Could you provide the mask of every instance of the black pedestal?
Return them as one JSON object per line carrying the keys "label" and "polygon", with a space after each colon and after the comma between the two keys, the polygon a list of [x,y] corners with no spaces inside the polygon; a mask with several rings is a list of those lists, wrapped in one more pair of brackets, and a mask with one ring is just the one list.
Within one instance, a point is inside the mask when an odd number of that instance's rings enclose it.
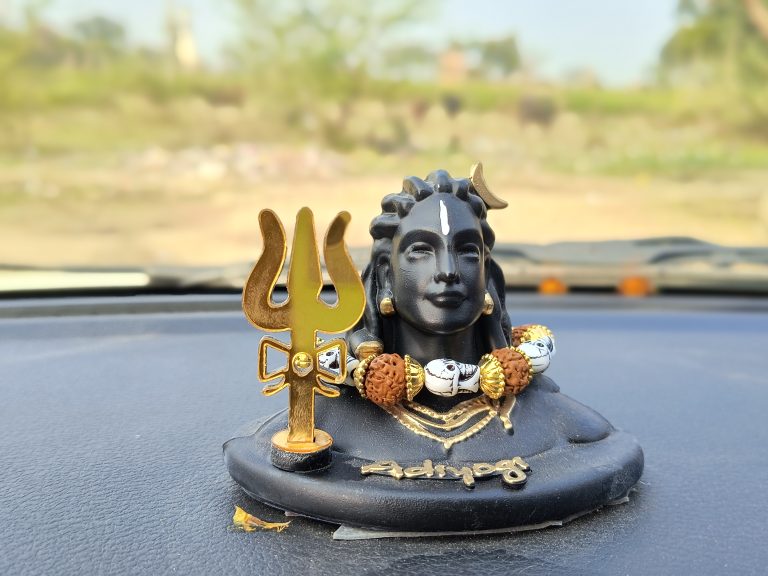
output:
{"label": "black pedestal", "polygon": [[[287,472],[270,464],[271,436],[286,425],[286,412],[278,413],[262,424],[252,436],[233,438],[224,445],[225,460],[233,479],[255,498],[274,507],[329,522],[377,530],[417,532],[452,532],[493,530],[558,522],[598,508],[625,496],[639,479],[643,468],[643,451],[631,436],[615,429],[594,411],[559,393],[557,386],[546,377],[539,377],[519,396],[511,417],[515,429],[510,434],[499,421],[492,422],[480,433],[446,451],[439,443],[413,434],[380,408],[355,396],[355,390],[347,390],[338,399],[318,399],[318,426],[333,435],[332,461],[326,469],[312,472]],[[474,462],[492,462],[521,456],[530,467],[526,484],[516,488],[505,485],[497,475],[478,479],[471,490],[458,480],[406,479],[361,474],[360,467],[376,460],[395,460],[404,467],[419,465],[426,459],[455,467]]]}

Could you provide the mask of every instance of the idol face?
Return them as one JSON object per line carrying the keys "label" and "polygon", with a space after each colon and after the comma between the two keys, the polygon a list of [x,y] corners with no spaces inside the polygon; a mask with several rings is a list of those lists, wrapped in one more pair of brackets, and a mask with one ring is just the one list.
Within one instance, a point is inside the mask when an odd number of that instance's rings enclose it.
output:
{"label": "idol face", "polygon": [[467,203],[449,194],[436,193],[415,204],[408,215],[402,219],[393,241],[389,272],[389,278],[399,319],[427,333],[438,334],[453,334],[476,323],[482,313],[485,290],[486,253],[479,220]]}

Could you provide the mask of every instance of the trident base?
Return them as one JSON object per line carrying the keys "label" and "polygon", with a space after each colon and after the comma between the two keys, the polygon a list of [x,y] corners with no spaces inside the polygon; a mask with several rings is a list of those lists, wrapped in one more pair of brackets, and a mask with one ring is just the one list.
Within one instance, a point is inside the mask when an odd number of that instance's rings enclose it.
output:
{"label": "trident base", "polygon": [[290,472],[304,472],[317,471],[328,467],[331,463],[331,447],[333,442],[331,436],[322,430],[314,429],[314,442],[300,443],[291,443],[287,442],[288,430],[284,429],[272,435],[270,458],[272,465],[282,470]]}

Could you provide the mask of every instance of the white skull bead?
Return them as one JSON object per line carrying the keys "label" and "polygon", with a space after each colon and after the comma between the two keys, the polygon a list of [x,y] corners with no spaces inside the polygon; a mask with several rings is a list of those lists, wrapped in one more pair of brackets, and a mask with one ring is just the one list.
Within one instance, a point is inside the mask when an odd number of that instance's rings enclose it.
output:
{"label": "white skull bead", "polygon": [[461,392],[476,392],[479,387],[479,370],[477,366],[458,362],[448,359],[436,359],[431,361],[424,367],[425,375],[425,387],[431,392],[436,395],[449,397]]}
{"label": "white skull bead", "polygon": [[332,348],[318,355],[318,365],[328,372],[339,374],[340,370],[340,352],[339,348]]}
{"label": "white skull bead", "polygon": [[525,354],[530,360],[532,365],[532,369],[535,374],[543,372],[550,366],[550,349],[546,342],[541,339],[529,342],[525,342],[516,347],[519,351]]}
{"label": "white skull bead", "polygon": [[479,378],[480,374],[478,366],[472,364],[458,363],[460,374],[458,387],[459,393],[464,393],[477,392],[479,388]]}
{"label": "white skull bead", "polygon": [[546,335],[536,340],[544,343],[547,347],[551,356],[554,356],[556,353],[556,348],[554,339]]}

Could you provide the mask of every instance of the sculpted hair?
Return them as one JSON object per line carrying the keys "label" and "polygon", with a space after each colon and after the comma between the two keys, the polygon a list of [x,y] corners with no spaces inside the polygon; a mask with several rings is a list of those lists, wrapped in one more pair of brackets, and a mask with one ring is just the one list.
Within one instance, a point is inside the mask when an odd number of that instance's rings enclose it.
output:
{"label": "sculpted hair", "polygon": [[370,233],[374,240],[370,262],[363,272],[362,277],[366,292],[366,308],[362,319],[348,335],[348,341],[352,352],[363,341],[380,341],[387,350],[392,338],[387,329],[388,322],[398,321],[395,316],[392,320],[382,319],[377,306],[383,297],[375,271],[380,264],[390,262],[392,242],[402,219],[408,215],[415,204],[435,194],[450,194],[468,204],[479,221],[483,240],[486,262],[486,288],[494,301],[494,312],[489,316],[483,316],[477,323],[477,335],[488,351],[510,345],[511,326],[505,305],[504,277],[500,267],[490,255],[495,241],[495,235],[487,221],[487,209],[485,203],[475,191],[469,179],[454,179],[443,169],[429,174],[425,180],[415,177],[405,178],[400,192],[385,196],[381,201],[382,213],[374,218],[370,226]]}

